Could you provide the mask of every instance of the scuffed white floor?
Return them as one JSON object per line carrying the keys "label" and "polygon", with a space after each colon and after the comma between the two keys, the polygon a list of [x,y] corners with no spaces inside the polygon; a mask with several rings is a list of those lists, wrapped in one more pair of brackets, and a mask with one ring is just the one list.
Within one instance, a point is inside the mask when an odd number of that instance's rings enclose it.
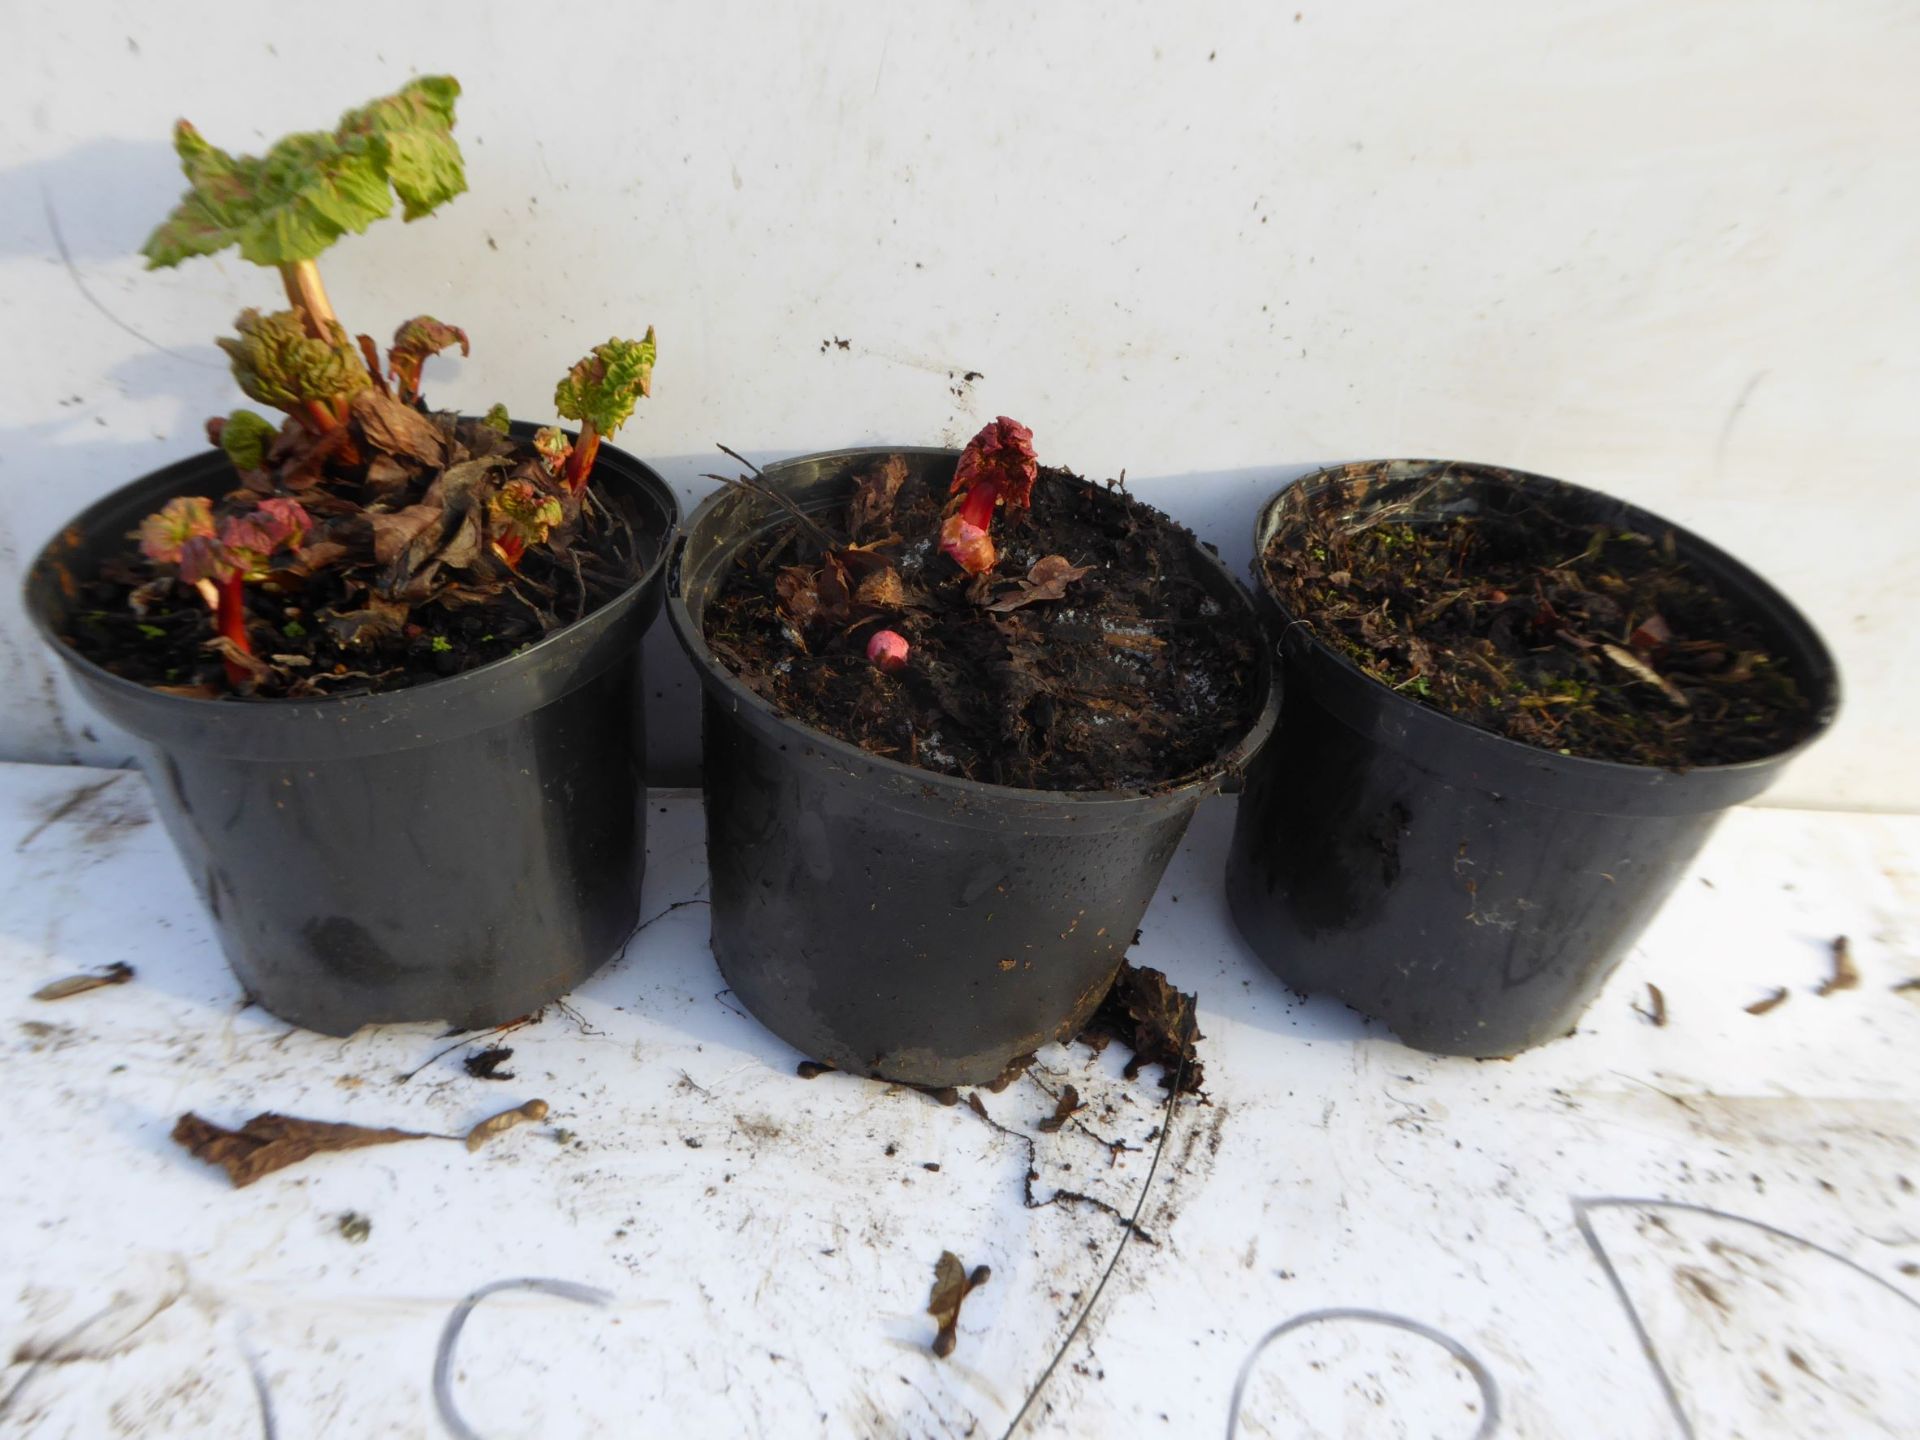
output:
{"label": "scuffed white floor", "polygon": [[[434,1026],[394,1027],[343,1041],[299,1033],[242,1004],[135,775],[0,766],[0,1157],[0,1427],[28,1436],[428,1436],[448,1433],[433,1396],[436,1349],[455,1305],[488,1283],[533,1276],[602,1292],[603,1303],[514,1289],[476,1303],[444,1378],[467,1432],[484,1436],[1000,1436],[1065,1336],[1123,1233],[1112,1216],[1086,1205],[1022,1205],[1027,1146],[967,1110],[850,1077],[795,1078],[796,1056],[735,1009],[704,944],[704,880],[698,800],[656,798],[645,930],[565,1007],[510,1035],[512,1082],[470,1079],[462,1046],[401,1081],[448,1043]],[[1291,996],[1237,942],[1219,891],[1231,802],[1214,802],[1174,861],[1133,956],[1199,991],[1210,1104],[1179,1107],[1141,1222],[1096,1308],[1020,1427],[1031,1436],[1224,1436],[1236,1377],[1261,1337],[1290,1319],[1360,1309],[1386,1318],[1306,1318],[1262,1351],[1247,1380],[1240,1435],[1621,1437],[1916,1434],[1920,1413],[1920,991],[1892,988],[1920,970],[1920,817],[1737,811],[1575,1037],[1510,1063],[1419,1056],[1338,1005]],[[1033,1138],[1036,1200],[1070,1187],[1132,1212],[1163,1116],[1157,1084],[1120,1079],[1121,1054],[1052,1049],[1034,1077],[982,1098],[995,1121]],[[167,1139],[183,1109],[234,1125],[259,1110],[447,1133],[536,1095],[553,1113],[478,1152],[432,1141],[320,1158],[238,1192]],[[966,1304],[953,1357],[933,1358],[927,1289],[943,1248],[994,1273]],[[28,998],[45,981],[117,960],[136,966],[135,981],[53,1004]],[[1093,1101],[1083,1129],[1038,1133],[1061,1082]],[[1839,933],[1851,936],[1859,988],[1816,997]],[[1635,1013],[1651,980],[1665,992],[1664,1028]],[[1764,1017],[1743,1008],[1779,985],[1792,997]],[[359,1244],[340,1233],[347,1211],[372,1223]],[[1475,1369],[1498,1394],[1489,1417]]]}

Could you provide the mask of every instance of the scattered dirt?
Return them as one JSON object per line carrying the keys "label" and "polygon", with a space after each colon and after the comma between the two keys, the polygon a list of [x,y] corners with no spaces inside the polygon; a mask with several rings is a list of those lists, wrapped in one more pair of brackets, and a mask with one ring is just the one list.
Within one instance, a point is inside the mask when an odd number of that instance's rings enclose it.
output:
{"label": "scattered dirt", "polygon": [[962,1304],[971,1291],[985,1285],[991,1277],[990,1268],[983,1264],[968,1272],[962,1262],[950,1251],[943,1251],[937,1263],[927,1311],[937,1320],[938,1330],[931,1347],[935,1355],[943,1358],[952,1354],[957,1342],[957,1323]]}
{"label": "scattered dirt", "polygon": [[1205,1069],[1197,1056],[1196,1042],[1204,1038],[1196,1024],[1196,997],[1173,988],[1162,972],[1126,962],[1087,1026],[1075,1038],[1098,1052],[1115,1039],[1134,1052],[1124,1072],[1129,1079],[1135,1078],[1143,1066],[1156,1063],[1162,1067],[1162,1086],[1171,1089],[1184,1054],[1186,1064],[1180,1087],[1183,1093],[1201,1093]]}
{"label": "scattered dirt", "polygon": [[1861,976],[1852,962],[1848,938],[1843,935],[1835,938],[1831,946],[1831,972],[1816,988],[1814,993],[1821,998],[1838,991],[1858,988]]}
{"label": "scattered dirt", "polygon": [[[992,525],[998,564],[971,578],[937,544],[954,469],[950,461],[915,456],[882,459],[860,474],[850,502],[813,513],[826,538],[796,521],[776,525],[746,547],[705,616],[707,643],[747,686],[789,714],[872,753],[947,775],[1026,788],[1073,791],[1154,788],[1177,780],[1215,760],[1244,733],[1265,697],[1254,694],[1261,640],[1253,618],[1223,605],[1202,583],[1203,566],[1190,533],[1119,489],[1094,484],[1061,470],[1041,470],[1025,515],[999,514]],[[889,674],[868,660],[868,642],[883,629],[905,638],[911,649],[904,665]]]}
{"label": "scattered dirt", "polygon": [[347,1211],[340,1216],[336,1227],[339,1234],[350,1243],[359,1244],[365,1242],[371,1234],[372,1224],[369,1218],[357,1212]]}
{"label": "scattered dirt", "polygon": [[237,1131],[225,1129],[189,1111],[178,1119],[171,1137],[199,1159],[225,1170],[235,1188],[242,1188],[269,1174],[319,1154],[433,1137],[416,1132],[301,1119],[269,1112],[253,1116]]}
{"label": "scattered dirt", "polygon": [[1465,475],[1381,484],[1377,471],[1357,465],[1309,493],[1296,485],[1264,563],[1288,610],[1370,676],[1427,706],[1513,740],[1570,755],[1671,768],[1740,762],[1777,754],[1808,734],[1813,720],[1810,702],[1770,650],[1767,634],[1748,610],[1678,555],[1674,536],[1622,529],[1512,484],[1465,484]]}
{"label": "scattered dirt", "polygon": [[463,1064],[467,1074],[477,1079],[503,1081],[515,1079],[515,1073],[499,1068],[515,1053],[511,1047],[493,1046],[465,1057]]}
{"label": "scattered dirt", "polygon": [[807,1080],[815,1079],[822,1075],[836,1072],[836,1067],[826,1063],[809,1060],[803,1060],[796,1066],[796,1073],[799,1078]]}
{"label": "scattered dirt", "polygon": [[133,979],[136,973],[134,967],[124,962],[115,962],[103,971],[73,975],[50,983],[35,991],[31,998],[40,1001],[59,1001],[100,988],[125,984]]}
{"label": "scattered dirt", "polygon": [[1776,988],[1767,995],[1745,1007],[1746,1013],[1757,1016],[1765,1015],[1790,999],[1790,992],[1786,986]]}

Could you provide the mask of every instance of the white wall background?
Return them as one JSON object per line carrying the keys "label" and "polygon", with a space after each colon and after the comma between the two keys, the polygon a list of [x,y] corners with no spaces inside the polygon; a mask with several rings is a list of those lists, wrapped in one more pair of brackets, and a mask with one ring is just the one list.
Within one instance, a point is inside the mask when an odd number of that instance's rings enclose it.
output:
{"label": "white wall background", "polygon": [[[421,310],[466,326],[472,359],[428,370],[437,402],[546,418],[554,379],[589,343],[656,323],[662,344],[656,396],[619,443],[654,461],[691,502],[720,440],[759,458],[860,443],[958,443],[999,411],[1032,424],[1044,457],[1099,476],[1119,472],[1243,564],[1254,509],[1276,480],[1310,463],[1388,454],[1491,459],[1612,489],[1705,532],[1768,574],[1811,613],[1841,657],[1849,691],[1844,725],[1790,775],[1780,798],[1808,804],[1920,807],[1920,748],[1906,743],[1906,707],[1920,699],[1920,484],[1920,5],[1643,0],[1579,3],[1288,0],[1287,5],[492,4],[167,5],[74,0],[7,7],[0,61],[0,654],[0,757],[118,762],[126,745],[84,710],[20,619],[16,576],[42,540],[92,497],[200,445],[200,422],[235,399],[211,341],[243,304],[277,302],[275,278],[229,257],[148,276],[134,253],[180,189],[166,137],[181,113],[221,144],[251,151],[429,70],[458,75],[471,192],[424,224],[382,223],[323,262],[344,321],[379,335]],[[693,686],[663,625],[656,635],[656,765],[684,778],[698,754]]]}

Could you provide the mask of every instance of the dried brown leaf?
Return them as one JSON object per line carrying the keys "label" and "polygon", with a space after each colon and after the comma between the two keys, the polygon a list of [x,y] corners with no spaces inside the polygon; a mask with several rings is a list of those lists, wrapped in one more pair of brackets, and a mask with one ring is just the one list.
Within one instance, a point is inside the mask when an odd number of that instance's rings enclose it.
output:
{"label": "dried brown leaf", "polygon": [[1056,1101],[1056,1106],[1053,1115],[1039,1121],[1036,1128],[1043,1132],[1052,1133],[1060,1130],[1080,1106],[1080,1098],[1075,1087],[1069,1084],[1063,1087]]}
{"label": "dried brown leaf", "polygon": [[72,997],[95,989],[124,984],[134,978],[135,968],[124,962],[116,962],[103,971],[73,975],[47,984],[34,992],[32,998],[41,1001],[55,1001]]}
{"label": "dried brown leaf", "polygon": [[1118,1039],[1134,1052],[1124,1072],[1131,1080],[1145,1064],[1161,1064],[1163,1085],[1172,1089],[1184,1055],[1184,1076],[1179,1083],[1182,1093],[1199,1093],[1205,1075],[1197,1056],[1196,1042],[1204,1038],[1197,1028],[1194,996],[1173,988],[1160,971],[1123,962],[1110,990],[1078,1038],[1098,1048],[1109,1038]]}
{"label": "dried brown leaf", "polygon": [[990,1266],[979,1265],[970,1272],[952,1251],[943,1251],[937,1262],[927,1312],[937,1320],[938,1329],[932,1345],[933,1354],[943,1358],[951,1354],[957,1344],[957,1323],[961,1307],[968,1294],[987,1283],[991,1276]]}
{"label": "dried brown leaf", "polygon": [[897,494],[907,477],[907,466],[903,456],[887,456],[856,481],[848,513],[851,536],[857,540],[865,538],[869,531],[881,532],[890,528]]}
{"label": "dried brown leaf", "polygon": [[225,1129],[189,1111],[180,1117],[172,1132],[172,1138],[199,1159],[224,1169],[235,1188],[242,1188],[269,1174],[318,1154],[433,1137],[416,1132],[301,1119],[270,1112],[254,1115],[238,1131]]}
{"label": "dried brown leaf", "polygon": [[439,505],[415,504],[394,512],[370,512],[367,516],[371,531],[376,562],[384,565],[390,563],[429,526],[435,525],[443,519],[444,507]]}
{"label": "dried brown leaf", "polygon": [[355,394],[351,409],[363,436],[371,447],[397,457],[410,458],[431,466],[443,465],[448,458],[445,435],[431,420],[410,406],[368,387]]}
{"label": "dried brown leaf", "polygon": [[1764,1015],[1786,1002],[1790,994],[1788,987],[1780,986],[1762,998],[1745,1007],[1745,1013],[1757,1016]]}
{"label": "dried brown leaf", "polygon": [[1075,567],[1061,555],[1049,555],[1035,562],[1026,577],[1015,582],[1015,588],[1002,592],[983,608],[996,613],[1008,613],[1035,602],[1063,599],[1069,584],[1091,572],[1093,566]]}

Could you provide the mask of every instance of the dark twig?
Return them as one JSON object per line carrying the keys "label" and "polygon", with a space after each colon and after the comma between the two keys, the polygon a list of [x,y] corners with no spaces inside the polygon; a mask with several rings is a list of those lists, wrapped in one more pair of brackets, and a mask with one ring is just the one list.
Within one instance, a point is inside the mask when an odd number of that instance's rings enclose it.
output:
{"label": "dark twig", "polygon": [[847,548],[846,542],[837,539],[809,514],[790,498],[757,478],[732,477],[710,472],[701,476],[766,499],[785,511],[813,536],[827,550],[842,550]]}

